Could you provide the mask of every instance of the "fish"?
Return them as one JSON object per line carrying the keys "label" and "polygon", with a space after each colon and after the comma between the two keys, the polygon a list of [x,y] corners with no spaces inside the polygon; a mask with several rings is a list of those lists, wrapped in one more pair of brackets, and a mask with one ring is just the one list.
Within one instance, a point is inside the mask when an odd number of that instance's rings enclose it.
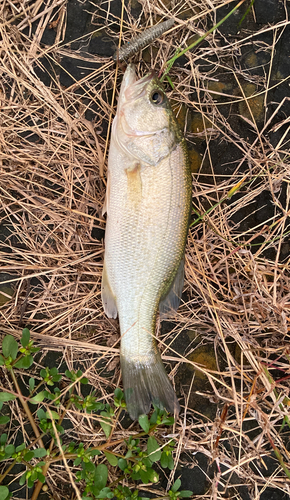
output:
{"label": "fish", "polygon": [[177,415],[180,410],[179,403],[162,361],[156,342],[155,333],[158,310],[165,317],[178,308],[184,282],[184,256],[191,210],[192,180],[185,141],[162,85],[153,72],[137,80],[135,65],[129,63],[123,76],[116,113],[112,126],[108,160],[107,187],[103,213],[107,214],[105,237],[105,251],[101,290],[103,307],[107,317],[119,319],[121,337],[120,356],[122,379],[127,410],[132,420],[150,412],[151,403]]}

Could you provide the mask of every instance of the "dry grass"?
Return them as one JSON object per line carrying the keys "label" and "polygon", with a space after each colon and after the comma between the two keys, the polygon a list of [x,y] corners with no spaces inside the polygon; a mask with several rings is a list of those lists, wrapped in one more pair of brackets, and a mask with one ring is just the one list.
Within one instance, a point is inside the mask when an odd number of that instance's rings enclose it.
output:
{"label": "dry grass", "polygon": [[[214,32],[205,43],[186,55],[186,65],[172,68],[170,76],[176,86],[171,95],[179,115],[185,108],[198,114],[201,127],[184,125],[189,144],[204,140],[203,175],[193,175],[194,207],[203,217],[191,228],[186,253],[186,300],[176,314],[173,332],[175,337],[189,330],[197,330],[200,343],[215,345],[217,370],[202,367],[165,347],[164,356],[179,362],[173,373],[188,362],[205,373],[210,384],[202,395],[217,404],[216,418],[205,420],[196,409],[185,404],[175,429],[176,455],[192,466],[196,451],[205,454],[216,466],[214,474],[209,473],[210,488],[204,499],[241,498],[237,488],[230,486],[232,480],[238,485],[248,485],[251,499],[258,499],[267,485],[290,495],[285,466],[290,470],[290,459],[287,444],[289,429],[279,430],[284,418],[289,416],[289,318],[290,296],[289,258],[289,164],[288,159],[289,119],[278,114],[287,103],[287,98],[271,109],[272,89],[283,85],[289,75],[274,78],[275,46],[289,22],[285,14],[285,21],[264,28],[252,39],[250,30],[242,28],[238,35],[229,37]],[[103,243],[91,235],[106,227],[101,212],[106,187],[99,174],[106,165],[107,140],[105,130],[112,117],[112,89],[118,93],[121,71],[116,81],[116,69],[112,60],[87,53],[88,36],[84,37],[82,48],[75,51],[64,40],[69,4],[64,0],[15,1],[3,0],[1,6],[0,162],[1,272],[8,273],[6,284],[14,289],[13,298],[0,309],[2,333],[11,333],[19,339],[22,326],[28,325],[44,351],[59,350],[70,369],[81,364],[103,400],[111,402],[114,388],[120,384],[119,367],[107,381],[101,368],[96,366],[102,357],[108,369],[114,368],[118,359],[118,325],[104,316],[100,296]],[[208,20],[215,23],[220,7],[228,3],[221,0],[162,3],[156,0],[142,1],[142,12],[137,20],[131,15],[129,7],[125,7],[122,41],[126,41],[156,20],[176,16],[176,26],[148,51],[150,62],[141,61],[138,68],[141,74],[152,67],[159,71],[179,46],[185,48],[192,36],[205,34]],[[118,45],[120,20],[110,12],[111,2],[104,2],[97,8],[92,1],[88,7],[97,33],[102,23]],[[72,438],[96,445],[104,438],[93,429],[93,417],[81,419],[77,411],[69,411],[74,428],[69,432]],[[61,85],[62,57],[77,58],[84,71],[84,77],[67,88]],[[240,58],[253,42],[255,52],[269,55],[262,71],[246,70]],[[48,483],[56,489],[60,477],[70,481],[68,471],[58,465],[49,470]],[[277,449],[282,457],[273,473],[267,474],[267,460]],[[227,150],[228,144],[235,144],[235,158],[221,156],[217,173],[216,150]],[[56,34],[53,46],[43,44],[42,37],[49,24]],[[126,430],[116,421],[115,439],[134,433],[134,427]],[[39,78],[39,69],[44,69],[50,66],[51,80],[47,86]],[[214,86],[222,73],[227,73],[230,84],[219,88]],[[259,102],[246,94],[245,86],[255,84]],[[265,203],[254,204],[262,193],[272,208],[265,211]],[[258,42],[266,32],[272,36],[272,43]],[[89,109],[95,109],[93,121],[87,118]],[[255,101],[262,109],[262,119],[254,106]],[[20,409],[15,404],[12,410],[23,416]],[[241,186],[237,195],[230,197],[237,186]],[[185,346],[186,356],[195,350]],[[195,388],[183,387],[185,395]],[[244,129],[237,125],[237,120],[244,121]],[[152,486],[144,489],[158,493]],[[250,242],[260,245],[250,249]],[[251,214],[257,208],[259,217]],[[265,113],[266,105],[273,111]]]}

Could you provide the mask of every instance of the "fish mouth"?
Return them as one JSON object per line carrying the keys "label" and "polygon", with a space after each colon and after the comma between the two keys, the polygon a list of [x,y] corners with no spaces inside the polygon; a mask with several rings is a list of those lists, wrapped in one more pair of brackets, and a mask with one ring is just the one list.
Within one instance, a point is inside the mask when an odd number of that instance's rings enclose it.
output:
{"label": "fish mouth", "polygon": [[[132,81],[130,85],[129,84],[125,90],[125,97],[127,102],[136,99],[145,95],[147,86],[152,80],[152,79],[156,77],[156,74],[153,69],[150,73],[149,73],[140,79],[138,81],[136,77],[135,67],[134,66],[134,71],[135,81]],[[129,69],[127,68],[126,72]],[[129,65],[132,66],[134,65]]]}
{"label": "fish mouth", "polygon": [[123,90],[126,91],[126,90],[137,82],[137,79],[135,65],[133,64],[129,64],[127,67],[123,77],[122,84]]}
{"label": "fish mouth", "polygon": [[137,81],[136,82],[134,85],[135,87],[142,86],[145,84],[149,83],[156,75],[155,71],[153,70],[152,69],[149,73]]}

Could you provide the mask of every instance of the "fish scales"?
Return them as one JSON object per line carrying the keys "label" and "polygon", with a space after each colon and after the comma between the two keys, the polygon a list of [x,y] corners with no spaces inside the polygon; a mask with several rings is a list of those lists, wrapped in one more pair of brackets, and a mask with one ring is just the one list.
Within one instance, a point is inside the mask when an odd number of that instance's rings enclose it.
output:
{"label": "fish scales", "polygon": [[[146,77],[136,82],[134,66],[130,64],[126,71],[121,89],[116,117],[113,124],[109,156],[108,183],[106,204],[107,216],[105,243],[105,257],[102,294],[105,311],[111,317],[119,316],[121,335],[121,367],[126,401],[130,417],[135,418],[149,411],[151,402],[165,406],[167,410],[174,412],[179,411],[179,404],[168,378],[154,339],[157,312],[160,302],[170,290],[182,261],[187,233],[191,199],[191,178],[187,160],[185,143],[179,131],[168,102],[156,77]],[[158,91],[164,101],[157,112],[150,100]],[[137,118],[139,103],[140,113],[152,113],[152,119]],[[163,116],[158,118],[158,111],[163,111]],[[137,106],[133,103],[135,90]]]}

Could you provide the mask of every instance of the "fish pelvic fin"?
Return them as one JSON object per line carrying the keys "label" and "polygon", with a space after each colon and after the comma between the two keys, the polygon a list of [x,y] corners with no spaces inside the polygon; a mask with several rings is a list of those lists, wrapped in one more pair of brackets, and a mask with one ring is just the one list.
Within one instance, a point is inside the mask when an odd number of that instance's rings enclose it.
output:
{"label": "fish pelvic fin", "polygon": [[107,182],[105,198],[104,204],[102,210],[102,215],[108,214],[109,210],[109,206],[110,188],[110,176],[108,171],[107,178]]}
{"label": "fish pelvic fin", "polygon": [[180,411],[180,407],[175,393],[159,354],[157,352],[150,361],[136,361],[130,360],[121,355],[121,362],[122,376],[125,398],[128,412],[132,420],[136,420],[141,414],[148,414],[152,403],[162,409],[165,408],[167,411],[177,415]]}
{"label": "fish pelvic fin", "polygon": [[117,308],[116,301],[111,288],[108,277],[105,263],[104,261],[102,277],[101,294],[102,301],[104,310],[106,314],[109,318],[117,318],[117,314],[118,314]]}

